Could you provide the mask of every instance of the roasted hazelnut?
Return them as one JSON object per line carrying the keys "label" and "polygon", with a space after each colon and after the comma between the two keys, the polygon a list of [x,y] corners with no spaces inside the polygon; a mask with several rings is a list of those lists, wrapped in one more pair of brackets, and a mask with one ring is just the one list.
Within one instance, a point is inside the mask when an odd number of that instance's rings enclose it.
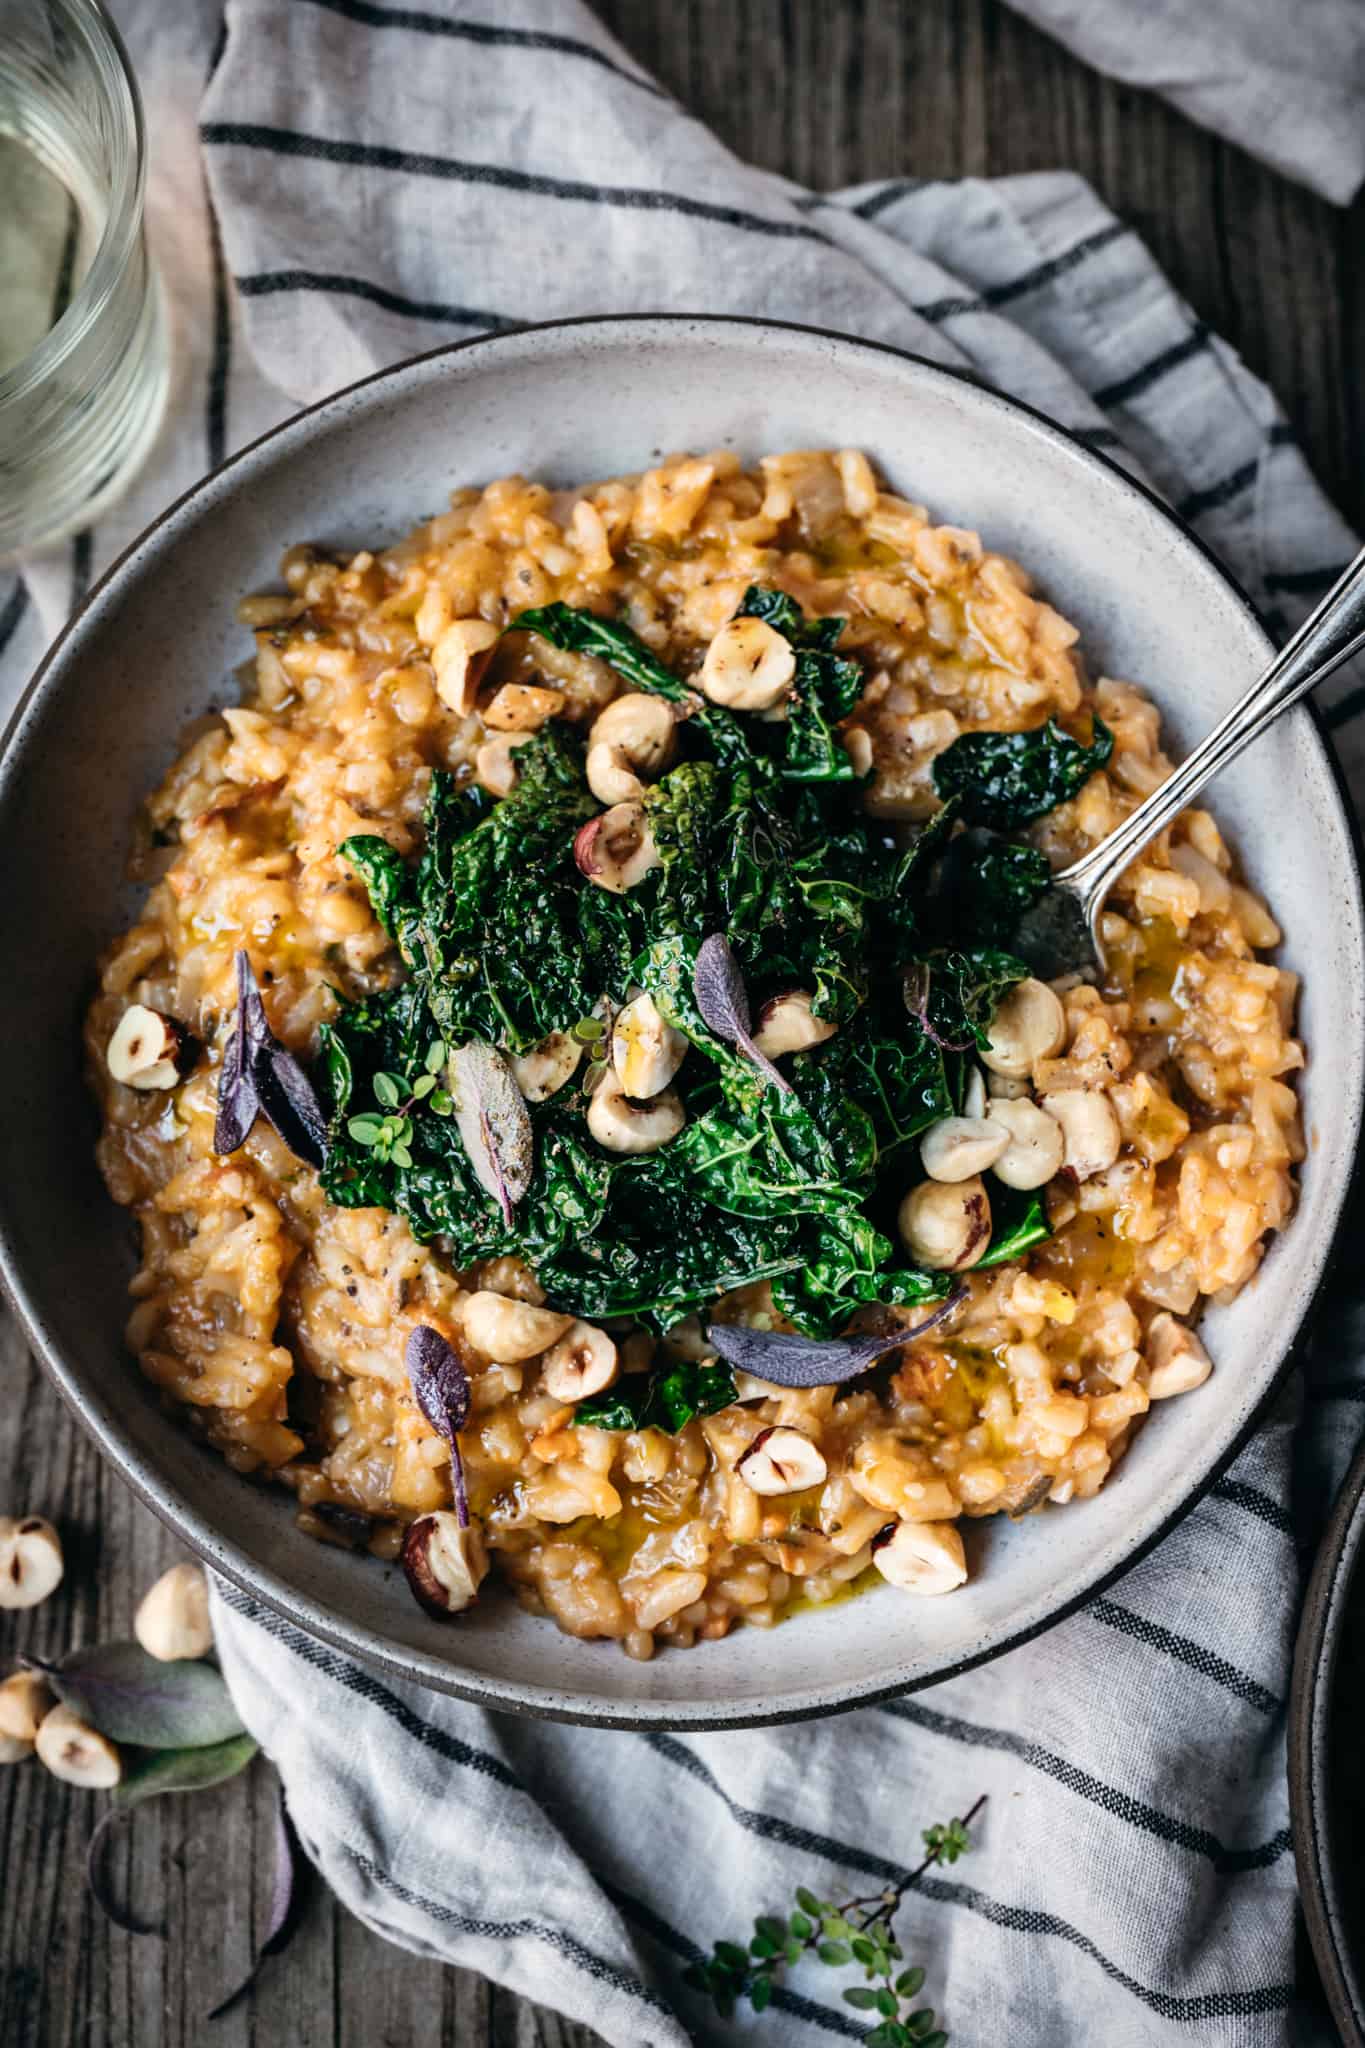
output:
{"label": "roasted hazelnut", "polygon": [[872,1562],[889,1583],[921,1595],[935,1595],[950,1591],[966,1582],[968,1575],[962,1538],[955,1525],[949,1522],[899,1522],[889,1526],[871,1539]]}
{"label": "roasted hazelnut", "polygon": [[665,1088],[642,1104],[627,1096],[613,1067],[608,1068],[588,1101],[587,1122],[591,1135],[607,1150],[623,1154],[645,1153],[660,1148],[678,1135],[685,1123],[685,1111],[676,1090]]}
{"label": "roasted hazelnut", "polygon": [[170,1568],[145,1594],[134,1619],[134,1633],[145,1652],[162,1661],[176,1661],[203,1657],[214,1645],[209,1617],[207,1580],[200,1566],[184,1562]]}
{"label": "roasted hazelnut", "polygon": [[18,1745],[23,1753],[32,1753],[39,1725],[56,1702],[42,1675],[22,1669],[15,1672],[0,1685],[0,1739]]}
{"label": "roasted hazelnut", "polygon": [[718,632],[709,646],[700,671],[700,686],[710,700],[739,711],[762,711],[772,708],[789,692],[795,673],[795,653],[786,638],[763,620],[749,616],[733,619]]}
{"label": "roasted hazelnut", "polygon": [[105,1060],[112,1079],[137,1090],[162,1090],[174,1087],[180,1077],[187,1037],[177,1023],[143,1004],[133,1004],[127,1009],[109,1040]]}
{"label": "roasted hazelnut", "polygon": [[650,995],[642,992],[624,1005],[613,1020],[611,1044],[612,1061],[621,1087],[627,1095],[640,1101],[656,1096],[675,1078],[688,1049],[687,1037],[668,1024]]}
{"label": "roasted hazelnut", "polygon": [[754,1042],[760,1052],[772,1059],[806,1050],[833,1037],[837,1027],[830,1021],[817,1018],[813,1012],[813,997],[809,991],[797,989],[783,992],[770,998],[759,1010],[754,1031]]}
{"label": "roasted hazelnut", "polygon": [[586,1321],[575,1320],[566,1332],[546,1353],[542,1361],[541,1376],[546,1391],[562,1402],[573,1403],[604,1390],[617,1380],[619,1369],[617,1346],[607,1332]]}
{"label": "roasted hazelnut", "polygon": [[736,1471],[754,1492],[763,1496],[778,1496],[802,1491],[824,1481],[827,1475],[826,1460],[814,1442],[800,1430],[781,1425],[763,1428],[737,1462]]}
{"label": "roasted hazelnut", "polygon": [[643,805],[637,801],[619,802],[579,828],[573,847],[574,859],[585,878],[612,893],[625,894],[661,862]]}
{"label": "roasted hazelnut", "polygon": [[998,1007],[987,1034],[989,1047],[980,1056],[991,1071],[1014,1079],[1028,1074],[1036,1061],[1057,1053],[1066,1041],[1066,1015],[1061,1001],[1047,984],[1031,976],[1018,982]]}
{"label": "roasted hazelnut", "polygon": [[22,1518],[0,1518],[0,1609],[17,1609],[35,1606],[48,1597],[61,1582],[64,1570],[62,1544],[55,1528],[43,1518],[30,1516]]}
{"label": "roasted hazelnut", "polygon": [[49,1772],[65,1782],[94,1789],[111,1789],[121,1781],[122,1765],[119,1751],[105,1736],[82,1720],[71,1707],[58,1704],[45,1715],[37,1731],[35,1746],[38,1757]]}
{"label": "roasted hazelnut", "polygon": [[465,1337],[475,1349],[499,1364],[517,1364],[544,1351],[568,1330],[574,1318],[491,1290],[481,1290],[469,1295],[460,1308]]}
{"label": "roasted hazelnut", "polygon": [[1143,1348],[1150,1369],[1147,1388],[1150,1400],[1161,1400],[1191,1391],[1203,1384],[1212,1372],[1212,1360],[1198,1336],[1168,1312],[1163,1311],[1152,1319]]}
{"label": "roasted hazelnut", "polygon": [[959,1184],[980,1174],[994,1164],[1010,1143],[1009,1133],[1000,1125],[981,1117],[949,1116],[926,1130],[921,1139],[921,1160],[925,1171],[936,1183]]}
{"label": "roasted hazelnut", "polygon": [[509,1064],[518,1088],[525,1100],[532,1102],[544,1101],[554,1094],[572,1078],[582,1059],[585,1047],[568,1032],[555,1031],[526,1053],[511,1058]]}
{"label": "roasted hazelnut", "polygon": [[439,1510],[419,1517],[408,1528],[402,1551],[402,1564],[415,1600],[428,1612],[441,1618],[458,1612],[477,1602],[477,1589],[488,1571],[488,1556],[481,1528],[475,1521],[463,1526],[453,1510]]}
{"label": "roasted hazelnut", "polygon": [[916,1186],[903,1198],[897,1215],[900,1235],[917,1263],[934,1270],[965,1270],[976,1264],[988,1249],[991,1231],[991,1209],[984,1182],[977,1176],[953,1185],[929,1179]]}

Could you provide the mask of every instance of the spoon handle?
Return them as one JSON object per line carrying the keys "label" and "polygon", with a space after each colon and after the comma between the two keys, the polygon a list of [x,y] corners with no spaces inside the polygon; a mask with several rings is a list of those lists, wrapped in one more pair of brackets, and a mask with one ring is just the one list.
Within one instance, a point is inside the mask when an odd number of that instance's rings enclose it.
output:
{"label": "spoon handle", "polygon": [[1205,785],[1312,688],[1365,646],[1365,552],[1363,548],[1319,605],[1294,634],[1272,664],[1179,767],[1104,840],[1056,878],[1081,890],[1087,899],[1097,903],[1140,850],[1193,801]]}

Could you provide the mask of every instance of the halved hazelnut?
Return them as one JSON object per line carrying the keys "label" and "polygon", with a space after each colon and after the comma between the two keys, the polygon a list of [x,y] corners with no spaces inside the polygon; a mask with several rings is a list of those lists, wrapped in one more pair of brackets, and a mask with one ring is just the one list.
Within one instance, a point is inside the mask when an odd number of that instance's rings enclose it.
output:
{"label": "halved hazelnut", "polygon": [[468,714],[473,708],[480,681],[499,638],[499,627],[477,617],[453,622],[440,632],[430,650],[438,694],[446,705],[458,715]]}
{"label": "halved hazelnut", "polygon": [[1150,1400],[1164,1399],[1194,1390],[1207,1380],[1213,1369],[1211,1358],[1198,1336],[1188,1326],[1177,1321],[1171,1313],[1164,1311],[1153,1318],[1143,1348],[1150,1368],[1147,1389]]}
{"label": "halved hazelnut", "polygon": [[587,1122],[591,1135],[607,1150],[624,1154],[645,1153],[659,1148],[677,1136],[686,1122],[684,1107],[676,1091],[667,1087],[642,1104],[627,1096],[613,1066],[604,1070],[601,1080],[588,1101]]}
{"label": "halved hazelnut", "polygon": [[214,1645],[209,1615],[207,1582],[202,1568],[189,1562],[171,1567],[147,1592],[134,1615],[134,1634],[146,1653],[164,1662],[203,1658]]}
{"label": "halved hazelnut", "polygon": [[642,803],[635,801],[620,802],[583,825],[576,835],[573,850],[576,863],[586,879],[613,893],[626,893],[661,861]]}
{"label": "halved hazelnut", "polygon": [[776,1425],[761,1430],[742,1457],[737,1461],[736,1470],[753,1491],[764,1496],[778,1496],[802,1491],[824,1481],[827,1475],[826,1460],[814,1442],[801,1431],[788,1426]]}
{"label": "halved hazelnut", "polygon": [[126,1010],[108,1042],[106,1064],[112,1079],[139,1090],[171,1089],[180,1077],[180,1067],[186,1036],[178,1024],[145,1005],[135,1003]]}
{"label": "halved hazelnut", "polygon": [[39,1725],[56,1702],[42,1675],[36,1672],[18,1670],[0,1684],[0,1738],[19,1744],[25,1752],[32,1753]]}
{"label": "halved hazelnut", "polygon": [[900,1235],[917,1263],[933,1270],[953,1271],[971,1268],[987,1253],[991,1233],[991,1208],[984,1182],[978,1175],[952,1185],[929,1178],[908,1192],[900,1204],[897,1221]]}
{"label": "halved hazelnut", "polygon": [[813,1012],[813,995],[808,991],[797,989],[782,992],[768,999],[759,1010],[754,1033],[754,1042],[760,1052],[772,1059],[805,1050],[833,1038],[837,1028],[833,1022],[817,1018]]}
{"label": "halved hazelnut", "polygon": [[94,1789],[111,1789],[121,1781],[122,1763],[118,1749],[105,1736],[85,1722],[67,1705],[57,1705],[46,1714],[39,1726],[35,1741],[38,1758],[53,1775],[65,1782]]}
{"label": "halved hazelnut", "polygon": [[488,1554],[481,1527],[475,1521],[463,1526],[452,1510],[438,1510],[420,1517],[409,1526],[403,1545],[402,1564],[415,1600],[428,1612],[440,1618],[459,1612],[477,1602],[477,1589],[488,1571]]}
{"label": "halved hazelnut", "polygon": [[688,1049],[687,1037],[668,1024],[649,993],[641,993],[625,1004],[616,1015],[612,1028],[611,1053],[616,1074],[626,1095],[643,1101],[659,1094],[675,1078]]}
{"label": "halved hazelnut", "polygon": [[617,1379],[619,1371],[617,1347],[607,1332],[585,1321],[575,1320],[563,1336],[546,1352],[542,1362],[542,1384],[547,1392],[562,1402],[574,1403],[606,1389]]}
{"label": "halved hazelnut", "polygon": [[30,1516],[23,1518],[0,1518],[0,1609],[20,1609],[35,1606],[48,1597],[61,1582],[64,1570],[62,1544],[55,1528],[43,1518]]}
{"label": "halved hazelnut", "polygon": [[666,767],[676,743],[676,720],[673,707],[664,699],[645,692],[631,692],[615,699],[599,714],[590,731],[585,770],[590,789],[605,805],[638,798]]}
{"label": "halved hazelnut", "polygon": [[568,1330],[574,1318],[489,1290],[478,1290],[463,1301],[460,1312],[465,1337],[475,1349],[499,1364],[517,1364],[544,1351]]}
{"label": "halved hazelnut", "polygon": [[33,1756],[35,1752],[34,1744],[0,1732],[0,1766],[22,1762]]}
{"label": "halved hazelnut", "polygon": [[503,798],[510,794],[516,784],[518,773],[514,755],[516,749],[530,742],[535,734],[528,732],[501,732],[480,744],[475,755],[474,767],[476,780],[495,797]]}
{"label": "halved hazelnut", "polygon": [[698,678],[705,695],[714,702],[740,711],[761,711],[773,707],[790,689],[795,673],[795,653],[787,639],[766,622],[753,616],[733,619],[712,638]]}
{"label": "halved hazelnut", "polygon": [[553,1032],[528,1052],[512,1058],[509,1063],[518,1088],[524,1099],[531,1102],[547,1100],[570,1080],[581,1063],[584,1046],[568,1032]]}
{"label": "halved hazelnut", "polygon": [[563,691],[534,685],[511,683],[501,686],[481,711],[485,724],[492,729],[512,733],[534,733],[563,709],[566,700]]}
{"label": "halved hazelnut", "polygon": [[889,1526],[871,1539],[872,1562],[889,1583],[921,1595],[940,1595],[965,1583],[968,1575],[962,1538],[954,1524],[947,1522],[910,1523],[902,1521]]}

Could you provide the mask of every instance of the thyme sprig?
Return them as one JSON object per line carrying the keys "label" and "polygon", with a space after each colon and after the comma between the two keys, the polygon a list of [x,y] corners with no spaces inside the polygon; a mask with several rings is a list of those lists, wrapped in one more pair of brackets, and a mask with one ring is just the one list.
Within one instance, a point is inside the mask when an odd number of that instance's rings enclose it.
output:
{"label": "thyme sprig", "polygon": [[718,1939],[710,1956],[689,1967],[683,1981],[710,1997],[723,2018],[730,2016],[738,1999],[747,1998],[756,2013],[768,2008],[781,1971],[811,1955],[827,1967],[860,1966],[866,1982],[843,1989],[843,1999],[855,2009],[877,2015],[878,2023],[865,2038],[865,2048],[946,2048],[948,2036],[929,2007],[908,2009],[926,1982],[923,1967],[898,1968],[905,1959],[891,1927],[903,1899],[935,1864],[953,1864],[970,1846],[970,1828],[986,1801],[982,1794],[964,1816],[931,1826],[921,1833],[927,1854],[899,1883],[835,1904],[800,1886],[795,1893],[795,1909],[789,1916],[759,1915],[747,1945]]}
{"label": "thyme sprig", "polygon": [[452,1114],[453,1099],[437,1082],[449,1058],[449,1049],[442,1040],[435,1040],[427,1050],[422,1073],[404,1078],[380,1069],[373,1075],[372,1088],[379,1109],[351,1116],[347,1124],[348,1135],[360,1146],[373,1152],[378,1160],[407,1168],[414,1164],[410,1148],[413,1131],[411,1112],[415,1105],[429,1098],[429,1107],[441,1117]]}

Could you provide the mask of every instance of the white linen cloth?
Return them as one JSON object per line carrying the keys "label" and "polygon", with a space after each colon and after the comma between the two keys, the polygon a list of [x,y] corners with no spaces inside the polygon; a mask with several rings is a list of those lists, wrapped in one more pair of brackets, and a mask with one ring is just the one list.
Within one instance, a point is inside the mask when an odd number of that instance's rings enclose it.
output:
{"label": "white linen cloth", "polygon": [[[722,2022],[678,1981],[682,1960],[788,1901],[796,1882],[843,1897],[914,1863],[920,1827],[990,1795],[976,1850],[907,1899],[898,1926],[958,2044],[1059,2048],[1150,2048],[1176,2041],[1278,2045],[1288,2037],[1294,1967],[1294,1881],[1284,1787],[1284,1707],[1299,1586],[1291,1460],[1302,1388],[1294,1386],[1199,1509],[1125,1579],[1047,1636],[983,1669],[888,1707],[772,1732],[646,1736],[515,1721],[372,1676],[223,1586],[214,1611],[223,1663],[245,1717],[279,1768],[307,1850],[347,1906],[392,1940],[477,1969],[591,2024],[620,2048],[768,2040],[800,2048],[865,2031],[819,1966],[798,1972],[768,2015]],[[176,320],[178,389],[154,466],[99,530],[34,561],[0,597],[3,680],[11,698],[73,600],[151,515],[225,453],[305,402],[405,354],[524,321],[604,310],[726,310],[829,324],[964,367],[1033,403],[1148,476],[1229,563],[1278,629],[1297,618],[1353,550],[1352,537],[1317,489],[1271,395],[1177,297],[1136,236],[1068,173],[955,183],[883,182],[820,196],[743,165],[647,78],[578,0],[433,0],[420,10],[345,0],[230,0],[218,50],[214,6],[126,0],[119,12],[144,80],[153,145],[149,221]],[[1313,1360],[1303,1496],[1320,1508],[1339,1474],[1365,1391],[1363,1312],[1344,1294],[1331,1307],[1332,1349]],[[1347,676],[1323,693],[1339,743],[1364,776],[1358,684]]]}

